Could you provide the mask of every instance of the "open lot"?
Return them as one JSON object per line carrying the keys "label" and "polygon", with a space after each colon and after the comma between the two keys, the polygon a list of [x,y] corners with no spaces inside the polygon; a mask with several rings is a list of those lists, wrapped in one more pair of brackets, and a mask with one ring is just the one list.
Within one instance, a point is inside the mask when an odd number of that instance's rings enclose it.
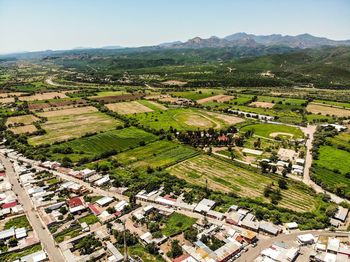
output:
{"label": "open lot", "polygon": [[48,92],[46,93],[38,93],[34,95],[27,96],[23,96],[19,97],[19,100],[22,101],[30,101],[41,100],[58,99],[65,98],[67,97],[65,93],[66,92]]}
{"label": "open lot", "polygon": [[350,115],[350,110],[344,109],[334,106],[329,106],[318,104],[313,103],[309,103],[306,109],[308,110],[306,111],[316,114],[329,115],[333,115],[339,117],[349,117]]}
{"label": "open lot", "polygon": [[198,151],[190,147],[169,141],[165,141],[157,141],[141,147],[126,151],[115,156],[115,159],[119,162],[132,168],[145,168],[149,166],[153,168],[168,166],[196,155],[198,154]]}
{"label": "open lot", "polygon": [[244,121],[238,117],[223,115],[225,114],[218,114],[202,110],[192,109],[182,109],[171,109],[164,111],[153,112],[144,114],[139,114],[135,116],[131,116],[136,119],[143,125],[157,130],[162,129],[167,130],[171,127],[178,130],[192,130],[213,128],[218,129],[226,127],[230,125],[234,122],[239,122]]}
{"label": "open lot", "polygon": [[68,148],[72,148],[75,153],[66,155],[56,154],[56,158],[60,159],[65,156],[69,156],[73,161],[75,161],[83,157],[87,157],[97,155],[107,151],[114,150],[119,152],[139,146],[139,143],[142,142],[148,143],[157,139],[157,137],[140,129],[134,127],[131,127],[118,130],[113,130],[87,137],[81,138],[66,142],[57,146],[52,147],[54,148],[62,148],[60,149]]}
{"label": "open lot", "polygon": [[71,109],[43,112],[38,115],[49,118],[42,126],[47,133],[43,135],[29,138],[28,142],[33,145],[48,144],[58,141],[64,141],[73,138],[77,138],[89,133],[105,131],[113,129],[118,125],[121,125],[121,122],[114,119],[109,116],[97,111],[97,109],[89,106],[90,107],[82,107]]}
{"label": "open lot", "polygon": [[150,108],[142,104],[137,101],[134,101],[130,102],[124,102],[109,104],[106,105],[107,108],[122,115],[129,114],[143,113],[147,112],[151,112],[154,111]]}
{"label": "open lot", "polygon": [[[264,187],[274,182],[277,177],[277,176],[262,175],[236,166],[226,161],[205,155],[201,155],[189,159],[175,165],[171,166],[168,170],[171,174],[184,179],[193,184],[205,186],[207,179],[209,187],[217,191],[232,192],[240,196],[245,197],[260,199],[264,201],[269,201],[263,197],[263,193]],[[279,203],[279,206],[289,208],[296,211],[309,211],[315,209],[316,203],[311,190],[301,183],[298,183],[294,181],[288,181],[288,190],[282,190],[282,199]]]}
{"label": "open lot", "polygon": [[168,217],[165,226],[161,229],[162,233],[166,236],[171,236],[184,231],[192,226],[196,221],[196,219],[185,215],[181,214],[175,212]]}

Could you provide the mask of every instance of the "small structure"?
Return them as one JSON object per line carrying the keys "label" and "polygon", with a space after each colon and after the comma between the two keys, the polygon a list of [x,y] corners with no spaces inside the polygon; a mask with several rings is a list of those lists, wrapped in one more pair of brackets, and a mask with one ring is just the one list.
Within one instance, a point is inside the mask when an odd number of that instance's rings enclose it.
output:
{"label": "small structure", "polygon": [[315,241],[315,239],[313,235],[309,233],[307,234],[305,234],[297,236],[297,240],[300,245],[309,245],[314,243]]}
{"label": "small structure", "polygon": [[348,209],[341,206],[339,206],[337,212],[334,216],[335,219],[339,220],[344,223],[345,222],[348,215],[349,211]]}
{"label": "small structure", "polygon": [[103,207],[108,205],[114,201],[114,198],[108,196],[104,196],[106,197],[103,197],[96,201],[96,202],[99,206]]}
{"label": "small structure", "polygon": [[194,210],[195,212],[202,213],[206,213],[215,206],[215,202],[211,200],[207,199],[202,199],[197,205]]}

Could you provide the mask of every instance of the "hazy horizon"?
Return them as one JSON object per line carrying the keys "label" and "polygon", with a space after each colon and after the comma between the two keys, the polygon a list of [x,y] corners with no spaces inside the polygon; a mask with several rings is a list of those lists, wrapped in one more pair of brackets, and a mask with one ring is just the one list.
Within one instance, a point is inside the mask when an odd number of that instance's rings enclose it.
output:
{"label": "hazy horizon", "polygon": [[219,37],[223,37],[238,32],[244,32],[259,35],[279,34],[286,35],[297,35],[307,33],[315,36],[328,38],[334,40],[345,40],[350,39],[350,1],[343,0],[329,1],[281,1],[274,0],[266,1],[231,1],[227,0],[211,1],[186,1],[166,2],[158,0],[143,1],[139,0],[123,1],[104,0],[100,1],[82,0],[70,1],[66,0],[56,1],[32,0],[25,1],[17,0],[0,0],[0,32],[2,36],[0,47],[0,54],[30,51],[55,50],[65,50],[79,47],[98,48],[105,46],[115,46],[132,47],[156,45],[164,42],[185,41],[197,36],[207,38],[214,35]]}

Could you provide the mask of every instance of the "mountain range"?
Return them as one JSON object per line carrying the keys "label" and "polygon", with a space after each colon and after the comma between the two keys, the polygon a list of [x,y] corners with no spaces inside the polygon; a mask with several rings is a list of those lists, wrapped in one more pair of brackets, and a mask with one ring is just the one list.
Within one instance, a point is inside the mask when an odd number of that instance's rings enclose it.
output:
{"label": "mountain range", "polygon": [[318,37],[308,34],[302,34],[294,36],[277,34],[267,35],[258,35],[243,33],[235,33],[222,38],[214,36],[205,39],[205,38],[196,37],[189,40],[185,42],[181,42],[177,41],[172,43],[161,44],[160,46],[167,48],[211,48],[226,47],[241,46],[248,47],[271,46],[286,46],[292,48],[298,48],[302,49],[309,48],[314,48],[326,46],[350,46],[350,40],[345,40],[337,41],[322,37]]}

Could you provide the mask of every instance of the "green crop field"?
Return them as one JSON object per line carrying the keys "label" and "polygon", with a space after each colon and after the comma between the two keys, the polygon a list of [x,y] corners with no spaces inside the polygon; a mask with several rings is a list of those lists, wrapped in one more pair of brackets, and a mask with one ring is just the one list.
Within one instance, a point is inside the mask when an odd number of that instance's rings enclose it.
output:
{"label": "green crop field", "polygon": [[[272,183],[277,183],[278,176],[268,175],[264,175],[239,167],[228,161],[205,155],[201,155],[189,159],[168,168],[169,173],[187,181],[192,184],[205,186],[207,180],[209,187],[215,190],[223,192],[232,192],[243,197],[255,198],[264,201],[268,201],[263,195],[264,187]],[[282,190],[282,199],[279,203],[279,206],[288,208],[297,211],[310,211],[315,209],[317,205],[317,202],[311,189],[299,182],[288,180],[288,190]]]}
{"label": "green crop field", "polygon": [[45,112],[40,114],[49,120],[42,125],[42,127],[47,133],[43,135],[32,137],[28,139],[29,144],[33,145],[48,144],[58,141],[62,141],[83,136],[88,133],[99,132],[114,129],[123,123],[103,113],[99,112],[94,107],[79,107],[81,108],[76,108]]}
{"label": "green crop field", "polygon": [[192,226],[196,221],[196,219],[182,214],[177,213],[173,213],[168,217],[165,226],[161,229],[162,233],[166,236],[171,236],[184,231]]}
{"label": "green crop field", "polygon": [[198,154],[198,151],[190,147],[168,141],[157,141],[141,147],[126,151],[115,156],[116,160],[124,165],[128,165],[133,168],[145,168],[149,166],[153,168],[167,166],[189,158]]}
{"label": "green crop field", "polygon": [[336,136],[332,138],[328,139],[332,144],[333,145],[341,149],[344,149],[350,152],[350,133],[341,133]]}
{"label": "green crop field", "polygon": [[319,149],[319,157],[315,162],[318,166],[323,167],[330,170],[338,170],[343,174],[350,172],[350,153],[346,151],[338,149],[332,146],[321,146]]}
{"label": "green crop field", "polygon": [[193,100],[197,100],[205,98],[216,95],[223,94],[225,91],[221,89],[199,89],[195,91],[171,92],[170,94],[173,96],[177,97],[181,97]]}
{"label": "green crop field", "polygon": [[211,115],[207,111],[195,109],[171,109],[163,111],[145,113],[129,116],[137,120],[138,120],[141,125],[157,130],[163,129],[168,131],[172,127],[178,130],[188,130],[207,129],[211,128],[220,129],[229,126],[227,122],[215,115]]}
{"label": "green crop field", "polygon": [[[59,148],[63,149],[68,147],[72,148],[75,154],[68,154],[68,156],[74,161],[82,157],[91,156],[97,155],[110,150],[122,151],[139,146],[139,143],[143,141],[143,142],[148,143],[157,139],[155,135],[134,127],[124,128],[125,129],[115,130],[109,131],[88,137],[81,138],[66,142],[62,144],[52,147],[52,149]],[[55,154],[57,159],[64,157],[60,154]]]}
{"label": "green crop field", "polygon": [[339,107],[346,108],[350,109],[350,103],[346,103],[333,101],[323,100],[316,100],[312,101],[315,103],[319,103],[327,105],[335,106]]}
{"label": "green crop field", "polygon": [[290,126],[274,124],[251,124],[253,125],[249,125],[243,126],[240,130],[240,132],[245,132],[249,130],[253,130],[255,135],[256,135],[268,138],[273,138],[274,135],[289,136],[286,134],[291,134],[294,139],[300,138],[304,137],[302,132],[299,128]]}

